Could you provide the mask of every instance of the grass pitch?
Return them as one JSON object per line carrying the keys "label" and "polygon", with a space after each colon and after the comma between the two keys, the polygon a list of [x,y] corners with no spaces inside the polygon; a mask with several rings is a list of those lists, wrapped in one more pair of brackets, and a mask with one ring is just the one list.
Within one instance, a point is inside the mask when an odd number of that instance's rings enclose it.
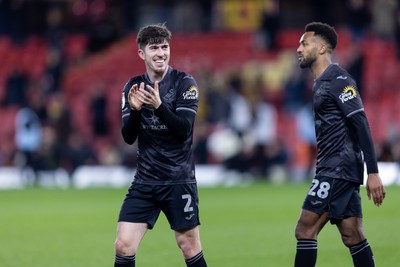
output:
{"label": "grass pitch", "polygon": [[[126,189],[90,189],[84,190],[70,189],[66,190],[30,188],[23,190],[0,191],[0,267],[18,267],[22,266],[39,267],[53,266],[64,267],[100,267],[113,266],[114,257],[113,246],[116,230],[116,220]],[[266,182],[244,186],[209,188],[200,188],[201,237],[208,266],[223,267],[238,267],[247,266],[256,267],[293,266],[296,242],[293,235],[295,224],[300,211],[301,205],[309,185],[273,185]],[[361,190],[364,208],[364,229],[374,252],[377,266],[382,267],[397,266],[400,261],[400,216],[399,212],[400,194],[400,187],[387,187],[387,197],[383,206],[377,208],[366,198],[365,187]],[[156,266],[177,267],[185,265],[166,220],[163,214],[152,231],[148,232],[137,254],[137,266]],[[352,260],[348,251],[341,242],[339,234],[335,226],[327,224],[319,236],[319,246],[317,266],[332,267],[352,266]]]}

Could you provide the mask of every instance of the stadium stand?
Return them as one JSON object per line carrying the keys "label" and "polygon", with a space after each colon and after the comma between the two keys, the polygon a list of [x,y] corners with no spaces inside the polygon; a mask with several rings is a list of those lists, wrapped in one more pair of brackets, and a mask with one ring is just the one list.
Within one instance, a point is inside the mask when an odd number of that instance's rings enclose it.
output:
{"label": "stadium stand", "polygon": [[[126,81],[131,77],[144,71],[143,66],[136,54],[135,34],[131,34],[94,55],[87,55],[88,38],[83,35],[72,35],[67,37],[62,48],[66,59],[69,63],[64,74],[62,86],[62,91],[65,95],[72,115],[72,121],[77,130],[89,140],[93,140],[93,145],[102,143],[97,142],[91,128],[89,104],[94,83],[100,79],[104,84],[108,101],[107,114],[112,130],[108,140],[117,144],[119,139],[120,107],[121,91]],[[254,38],[253,33],[234,33],[230,32],[175,34],[171,46],[173,57],[171,64],[192,73],[203,66],[212,66],[212,72],[217,73],[240,65],[250,61],[265,62],[276,59],[282,52],[289,50],[295,50],[302,30],[296,29],[287,29],[280,32],[277,38],[277,50],[262,50],[254,48]],[[400,110],[400,85],[397,81],[400,70],[400,64],[396,57],[396,48],[393,41],[381,39],[368,35],[362,42],[362,52],[365,59],[363,81],[365,95],[364,102],[371,124],[374,140],[379,143],[386,138],[390,128],[400,126],[400,119],[397,114]],[[36,37],[29,37],[23,45],[13,45],[8,37],[2,36],[0,40],[0,57],[2,61],[0,65],[0,101],[4,98],[6,79],[14,64],[19,63],[32,79],[38,79],[44,74],[47,53],[50,48],[43,39]],[[278,135],[285,136],[285,142],[292,145],[297,142],[293,117],[287,116],[279,109]],[[0,107],[0,122],[8,127],[0,127],[0,140],[11,140],[13,133],[13,121],[17,109],[6,107]],[[341,39],[337,51],[339,57],[345,57],[347,49],[351,43],[351,39],[346,30],[340,30]]]}

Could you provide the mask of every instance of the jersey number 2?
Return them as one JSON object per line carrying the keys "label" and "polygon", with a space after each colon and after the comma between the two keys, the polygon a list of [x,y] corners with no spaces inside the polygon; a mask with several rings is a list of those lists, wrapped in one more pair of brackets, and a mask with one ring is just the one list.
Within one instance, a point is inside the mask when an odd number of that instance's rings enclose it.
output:
{"label": "jersey number 2", "polygon": [[189,194],[184,194],[186,195],[182,195],[182,199],[186,199],[187,200],[186,204],[184,208],[184,212],[191,212],[193,211],[193,207],[191,207],[192,199],[191,195]]}

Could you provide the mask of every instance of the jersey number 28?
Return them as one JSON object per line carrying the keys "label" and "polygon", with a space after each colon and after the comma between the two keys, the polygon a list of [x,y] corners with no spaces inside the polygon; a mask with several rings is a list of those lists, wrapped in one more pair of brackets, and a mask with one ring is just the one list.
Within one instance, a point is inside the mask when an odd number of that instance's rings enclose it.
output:
{"label": "jersey number 28", "polygon": [[313,179],[311,188],[310,189],[308,193],[308,195],[315,196],[316,194],[319,198],[324,199],[329,195],[330,184],[327,182],[321,182],[320,184],[319,180],[315,179]]}

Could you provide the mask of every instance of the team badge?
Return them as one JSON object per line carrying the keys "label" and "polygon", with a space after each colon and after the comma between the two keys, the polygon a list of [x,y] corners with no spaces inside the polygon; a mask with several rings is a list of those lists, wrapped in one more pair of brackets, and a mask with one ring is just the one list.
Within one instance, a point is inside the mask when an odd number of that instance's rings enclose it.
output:
{"label": "team badge", "polygon": [[339,98],[342,102],[343,103],[347,101],[357,97],[357,92],[354,86],[348,85],[350,86],[346,86],[343,91],[339,96]]}

